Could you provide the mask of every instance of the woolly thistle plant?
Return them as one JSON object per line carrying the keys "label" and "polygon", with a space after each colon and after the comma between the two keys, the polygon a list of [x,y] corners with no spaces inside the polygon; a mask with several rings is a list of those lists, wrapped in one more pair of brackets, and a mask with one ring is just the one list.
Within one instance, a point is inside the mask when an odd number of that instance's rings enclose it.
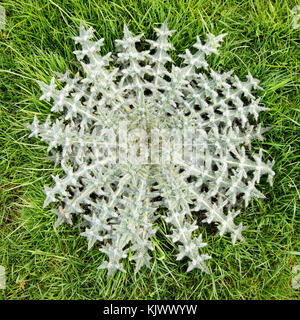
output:
{"label": "woolly thistle plant", "polygon": [[149,267],[151,258],[149,254],[153,247],[151,239],[156,233],[154,223],[160,214],[170,226],[170,239],[175,243],[179,243],[177,259],[189,258],[188,271],[196,268],[209,273],[205,261],[211,258],[203,249],[206,245],[199,230],[196,236],[194,231],[211,223],[215,223],[221,236],[226,233],[231,234],[233,244],[243,239],[242,233],[246,228],[234,221],[243,206],[247,206],[251,197],[264,198],[263,194],[255,186],[265,174],[271,184],[274,173],[272,169],[273,163],[262,161],[262,149],[257,153],[251,151],[251,139],[261,139],[264,131],[260,125],[251,125],[252,119],[258,120],[259,111],[265,110],[253,94],[253,90],[261,89],[249,72],[246,81],[242,81],[232,72],[218,72],[210,69],[206,57],[216,53],[225,34],[217,36],[208,33],[205,43],[197,37],[194,54],[188,50],[180,56],[182,63],[181,67],[174,66],[168,51],[173,48],[168,39],[175,30],[169,30],[165,21],[160,28],[155,28],[157,40],[142,40],[142,35],[134,36],[125,25],[123,40],[116,40],[117,56],[99,54],[105,39],[93,42],[93,29],[80,26],[80,35],[72,39],[82,47],[74,52],[83,69],[84,76],[56,73],[57,80],[53,77],[49,85],[39,82],[43,94],[39,99],[53,102],[51,112],[59,112],[60,116],[52,123],[49,115],[45,123],[39,124],[37,118],[29,126],[32,132],[30,136],[38,137],[49,145],[48,151],[52,153],[64,172],[63,176],[53,175],[54,187],[45,186],[46,199],[43,206],[57,201],[57,226],[65,221],[72,225],[74,216],[82,216],[84,231],[82,235],[88,239],[88,250],[96,244],[108,258],[99,268],[108,270],[109,277],[117,270],[124,271],[122,260],[128,257],[135,262],[135,273],[143,266]]}

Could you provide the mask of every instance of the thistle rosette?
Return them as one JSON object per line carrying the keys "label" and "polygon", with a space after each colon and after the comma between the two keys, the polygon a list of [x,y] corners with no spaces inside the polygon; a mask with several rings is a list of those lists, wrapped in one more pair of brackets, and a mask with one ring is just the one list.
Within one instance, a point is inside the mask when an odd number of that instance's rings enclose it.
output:
{"label": "thistle rosette", "polygon": [[212,258],[202,251],[206,244],[202,239],[202,235],[195,236],[195,232],[199,227],[198,219],[204,216],[200,227],[205,228],[205,223],[216,223],[220,235],[230,233],[234,244],[243,237],[244,226],[234,222],[242,207],[248,205],[251,198],[264,198],[263,194],[255,186],[265,174],[271,185],[274,174],[271,161],[263,162],[262,149],[257,153],[251,151],[251,139],[261,139],[265,129],[250,123],[252,118],[257,121],[259,112],[265,110],[252,92],[260,89],[258,80],[248,73],[246,81],[242,81],[232,72],[218,72],[209,68],[207,57],[217,53],[224,36],[208,34],[205,43],[197,37],[194,54],[188,50],[180,56],[183,62],[180,67],[174,66],[168,51],[174,49],[168,39],[175,30],[169,30],[165,21],[160,28],[155,28],[157,40],[146,40],[147,50],[138,49],[146,45],[142,35],[134,36],[125,25],[123,40],[116,40],[117,56],[99,54],[105,40],[93,41],[93,29],[80,26],[80,34],[73,40],[82,47],[74,52],[83,70],[84,78],[77,73],[73,77],[69,71],[64,74],[56,73],[57,79],[53,77],[49,85],[39,82],[43,93],[39,100],[52,101],[51,111],[61,113],[53,123],[49,118],[40,125],[36,117],[29,127],[32,132],[30,136],[38,137],[49,145],[49,149],[64,172],[63,176],[53,176],[54,187],[45,186],[46,199],[44,205],[59,201],[64,204],[55,211],[58,217],[56,227],[64,221],[72,225],[74,216],[81,216],[86,227],[82,235],[88,239],[88,250],[97,243],[108,258],[100,267],[108,270],[109,276],[118,270],[124,271],[122,260],[128,257],[135,262],[136,272],[143,266],[149,267],[153,248],[152,239],[156,232],[154,223],[158,216],[157,209],[164,207],[162,218],[170,225],[171,233],[169,237],[175,243],[179,243],[177,259],[189,258],[188,271],[196,268],[209,273],[205,260]]}

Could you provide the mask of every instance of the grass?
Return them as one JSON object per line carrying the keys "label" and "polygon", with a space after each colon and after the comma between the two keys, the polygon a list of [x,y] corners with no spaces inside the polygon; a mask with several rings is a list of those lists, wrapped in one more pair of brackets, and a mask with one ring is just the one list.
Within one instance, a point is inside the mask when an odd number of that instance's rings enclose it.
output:
{"label": "grass", "polygon": [[[296,5],[296,1],[229,0],[225,1],[209,0],[197,1],[162,0],[144,1],[133,0],[121,1],[14,0],[7,0],[3,5],[7,14],[5,30],[0,31],[0,238],[0,265],[6,266],[7,278],[7,288],[0,291],[0,299],[299,299],[299,292],[291,288],[292,267],[300,264],[299,209],[299,117],[299,31],[292,28],[292,8]],[[114,40],[122,36],[122,28],[124,21],[134,33],[144,32],[146,37],[154,38],[153,28],[167,18],[171,27],[178,30],[171,39],[177,51],[172,57],[178,62],[178,54],[191,47],[197,35],[204,36],[208,30],[214,34],[228,33],[219,56],[210,59],[211,67],[226,71],[232,69],[243,80],[248,70],[261,81],[261,86],[265,89],[261,99],[262,104],[271,109],[259,117],[263,125],[272,127],[262,142],[254,142],[254,148],[262,147],[269,158],[276,161],[274,169],[276,173],[273,186],[262,183],[259,187],[266,196],[265,200],[253,200],[251,204],[243,213],[241,219],[248,229],[245,233],[246,241],[233,247],[229,236],[220,237],[204,232],[204,239],[208,242],[209,254],[214,257],[208,263],[213,275],[209,276],[197,271],[185,272],[187,265],[185,261],[179,263],[175,261],[176,248],[166,240],[164,224],[154,240],[155,246],[151,269],[142,269],[137,275],[133,274],[134,267],[128,262],[123,262],[128,273],[119,273],[107,280],[106,271],[96,269],[106,257],[97,250],[87,251],[87,241],[79,235],[79,228],[61,227],[57,232],[53,227],[55,217],[50,208],[41,208],[44,200],[43,185],[51,183],[50,175],[56,170],[47,158],[47,147],[38,140],[29,139],[25,124],[32,121],[34,114],[43,120],[50,111],[49,105],[39,101],[40,91],[35,80],[49,81],[53,71],[79,70],[72,52],[76,47],[70,37],[77,35],[81,21],[95,29],[97,38],[105,37],[104,54],[114,49]]]}

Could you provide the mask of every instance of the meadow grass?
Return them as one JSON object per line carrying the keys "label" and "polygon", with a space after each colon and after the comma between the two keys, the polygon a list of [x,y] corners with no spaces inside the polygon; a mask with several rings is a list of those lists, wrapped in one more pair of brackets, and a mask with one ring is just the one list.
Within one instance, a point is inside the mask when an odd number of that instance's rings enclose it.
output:
{"label": "meadow grass", "polygon": [[[291,288],[292,270],[293,266],[300,264],[299,209],[299,126],[299,31],[292,28],[292,8],[296,5],[296,1],[229,0],[225,1],[211,0],[196,1],[162,0],[127,1],[75,0],[7,0],[1,4],[6,10],[6,28],[0,32],[0,265],[5,266],[7,275],[7,288],[0,291],[0,299],[299,299],[299,292]],[[147,38],[154,38],[154,28],[167,18],[171,28],[177,30],[171,40],[176,49],[172,56],[175,62],[179,63],[178,54],[191,47],[197,35],[203,38],[208,31],[214,34],[228,33],[219,55],[210,59],[211,67],[225,71],[233,70],[243,81],[249,69],[255,78],[261,79],[261,85],[265,90],[261,95],[261,103],[271,109],[261,114],[259,119],[265,127],[271,127],[262,142],[253,141],[253,149],[263,148],[267,158],[276,160],[274,169],[276,173],[272,187],[262,181],[258,188],[266,195],[266,199],[253,201],[239,218],[248,228],[245,234],[246,242],[232,246],[229,235],[220,237],[213,232],[203,230],[204,238],[208,245],[208,253],[213,257],[208,263],[212,275],[207,275],[197,270],[186,273],[187,261],[176,261],[176,248],[166,237],[167,228],[161,221],[159,230],[153,241],[155,248],[150,269],[143,269],[135,276],[133,272],[134,267],[130,262],[124,261],[126,273],[117,273],[113,278],[107,279],[106,271],[96,269],[106,257],[95,248],[88,252],[86,239],[80,236],[79,227],[72,228],[66,225],[56,230],[52,227],[56,219],[50,207],[43,209],[44,194],[43,186],[51,183],[51,175],[58,171],[47,158],[47,146],[37,139],[29,139],[25,124],[32,121],[35,114],[40,119],[45,119],[50,112],[50,105],[39,100],[40,90],[35,80],[49,82],[54,71],[64,72],[67,68],[75,73],[79,68],[74,53],[75,45],[71,37],[78,34],[80,22],[95,29],[97,38],[105,37],[104,53],[115,50],[114,40],[121,37],[124,22],[135,33],[144,33]]]}

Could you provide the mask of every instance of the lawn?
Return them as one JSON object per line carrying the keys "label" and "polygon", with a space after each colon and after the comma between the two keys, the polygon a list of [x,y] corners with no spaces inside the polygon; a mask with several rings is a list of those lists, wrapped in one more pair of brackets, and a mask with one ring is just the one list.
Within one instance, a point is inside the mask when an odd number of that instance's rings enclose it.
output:
{"label": "lawn", "polygon": [[[299,101],[299,31],[292,26],[293,15],[291,10],[298,2],[290,0],[229,0],[225,1],[211,0],[196,1],[172,0],[113,0],[109,1],[93,0],[7,0],[0,3],[6,10],[6,26],[0,33],[0,262],[6,269],[7,285],[5,290],[0,290],[0,299],[299,299],[299,292],[291,287],[292,267],[300,265],[299,186]],[[253,142],[253,149],[264,148],[266,159],[275,160],[273,187],[263,182],[258,186],[267,198],[252,201],[239,218],[249,228],[243,233],[247,241],[232,246],[229,234],[221,237],[208,230],[203,235],[212,258],[208,263],[211,275],[204,274],[198,270],[186,273],[187,261],[176,261],[176,247],[166,239],[166,227],[158,221],[160,228],[153,241],[155,248],[150,271],[144,268],[135,276],[133,272],[134,267],[130,262],[124,261],[125,274],[119,272],[107,280],[106,271],[96,269],[106,257],[95,248],[88,252],[86,239],[80,236],[79,227],[62,226],[57,230],[53,227],[56,217],[51,211],[51,206],[43,208],[44,197],[43,186],[52,183],[51,175],[59,171],[47,157],[47,146],[37,139],[29,139],[26,124],[32,122],[34,115],[43,120],[50,112],[50,104],[38,100],[41,93],[36,80],[50,82],[53,71],[63,72],[68,68],[74,72],[78,70],[72,37],[78,34],[80,22],[95,29],[97,38],[105,37],[104,53],[115,50],[114,40],[121,37],[124,22],[135,33],[144,33],[147,38],[155,38],[153,29],[167,18],[170,28],[178,30],[170,39],[177,51],[171,53],[175,63],[179,63],[178,55],[191,47],[198,35],[204,39],[208,31],[214,34],[228,33],[220,50],[220,55],[210,58],[211,68],[226,71],[233,69],[243,81],[249,69],[255,78],[260,79],[264,91],[260,93],[262,105],[271,109],[260,114],[259,121],[266,127],[272,127],[264,136],[266,140]]]}

